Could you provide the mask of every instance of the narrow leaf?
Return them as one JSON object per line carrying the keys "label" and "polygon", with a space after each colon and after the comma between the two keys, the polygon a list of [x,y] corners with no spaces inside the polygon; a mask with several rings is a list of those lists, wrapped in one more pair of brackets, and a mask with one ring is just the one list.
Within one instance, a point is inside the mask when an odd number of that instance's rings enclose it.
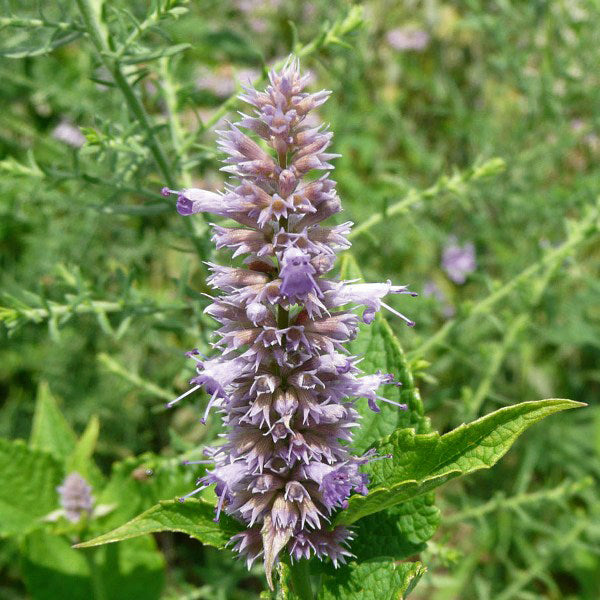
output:
{"label": "narrow leaf", "polygon": [[80,548],[90,547],[119,541],[161,531],[176,531],[186,533],[205,544],[222,549],[232,536],[242,530],[242,525],[223,514],[219,523],[214,522],[214,506],[206,502],[191,499],[183,503],[176,501],[163,501],[116,529],[89,541],[74,546]]}
{"label": "narrow leaf", "polygon": [[122,60],[122,64],[136,64],[144,62],[148,62],[159,58],[172,56],[182,52],[191,47],[191,44],[187,43],[183,43],[164,48],[159,49],[150,52],[125,56]]}
{"label": "narrow leaf", "polygon": [[90,419],[86,428],[78,440],[72,452],[67,459],[66,464],[66,470],[69,472],[77,472],[90,481],[93,485],[97,485],[103,481],[103,477],[101,472],[93,461],[93,454],[98,440],[100,425],[98,417],[94,414]]}
{"label": "narrow leaf", "polygon": [[48,452],[60,459],[64,459],[74,450],[76,440],[75,434],[59,408],[56,400],[51,393],[47,383],[43,382],[39,384],[29,445],[34,448]]}
{"label": "narrow leaf", "polygon": [[366,496],[355,495],[349,499],[349,508],[338,515],[335,524],[350,524],[367,515],[375,513],[425,493],[456,477],[493,466],[508,450],[520,434],[530,426],[548,415],[583,404],[563,399],[547,399],[506,407],[466,425],[462,425],[456,429],[442,436],[436,433],[418,435],[412,429],[402,429],[383,439],[375,446],[379,454],[393,454],[392,458],[371,463],[367,469],[371,478],[371,492]]}

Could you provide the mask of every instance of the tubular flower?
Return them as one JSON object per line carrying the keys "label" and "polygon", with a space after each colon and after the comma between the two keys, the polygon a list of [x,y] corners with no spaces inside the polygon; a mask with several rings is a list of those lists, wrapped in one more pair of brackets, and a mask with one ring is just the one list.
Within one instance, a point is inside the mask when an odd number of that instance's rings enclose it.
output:
{"label": "tubular flower", "polygon": [[[221,292],[205,310],[218,322],[215,358],[199,359],[195,350],[188,355],[196,361],[197,376],[191,380],[192,388],[173,402],[201,388],[210,396],[203,423],[211,407],[218,407],[224,418],[226,444],[204,450],[212,465],[188,497],[213,484],[217,495],[216,520],[222,511],[244,523],[248,529],[232,538],[232,546],[250,565],[261,556],[272,588],[272,570],[280,554],[286,550],[293,560],[330,557],[336,566],[351,556],[347,546],[353,536],[348,528],[328,525],[333,511],[346,507],[351,493],[367,494],[368,477],[359,468],[375,455],[354,456],[351,451],[352,433],[360,418],[354,403],[367,400],[369,408],[379,412],[377,401],[385,401],[383,386],[395,384],[393,374],[363,374],[358,367],[359,357],[349,356],[344,345],[356,336],[360,320],[370,324],[387,294],[412,294],[403,286],[328,280],[337,252],[350,246],[347,236],[353,223],[325,227],[320,222],[342,210],[334,181],[327,176],[337,155],[327,151],[333,136],[325,127],[311,128],[304,124],[307,113],[325,102],[330,92],[305,93],[308,76],[300,74],[297,60],[290,59],[280,72],[271,71],[265,92],[246,87],[241,98],[254,109],[220,134],[219,146],[227,155],[225,171],[233,176],[222,194],[197,189],[163,190],[178,196],[177,209],[183,216],[205,211],[237,221],[238,227],[213,225],[213,238],[218,248],[229,248],[235,256],[245,256],[240,267],[210,264],[209,285]],[[393,311],[411,326],[412,321]]]}

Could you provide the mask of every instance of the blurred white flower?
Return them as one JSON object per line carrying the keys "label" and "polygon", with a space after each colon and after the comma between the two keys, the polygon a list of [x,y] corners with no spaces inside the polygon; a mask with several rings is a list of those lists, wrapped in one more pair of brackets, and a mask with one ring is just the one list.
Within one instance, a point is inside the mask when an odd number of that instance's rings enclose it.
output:
{"label": "blurred white flower", "polygon": [[75,148],[79,148],[83,146],[86,141],[85,137],[78,128],[66,120],[62,120],[54,129],[52,132],[52,137],[57,140]]}
{"label": "blurred white flower", "polygon": [[442,258],[442,267],[452,281],[458,284],[465,283],[467,276],[475,270],[476,266],[475,248],[473,242],[468,242],[461,246],[455,237],[451,236],[443,251]]}
{"label": "blurred white flower", "polygon": [[389,31],[386,36],[389,44],[395,49],[401,51],[422,51],[429,45],[430,37],[428,33],[422,30],[410,27],[400,27]]}

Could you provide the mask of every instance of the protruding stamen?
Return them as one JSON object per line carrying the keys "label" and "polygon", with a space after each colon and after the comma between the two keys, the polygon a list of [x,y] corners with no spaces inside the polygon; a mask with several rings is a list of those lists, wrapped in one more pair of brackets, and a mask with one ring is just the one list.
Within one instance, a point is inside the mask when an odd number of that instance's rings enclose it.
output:
{"label": "protruding stamen", "polygon": [[206,424],[208,416],[210,409],[214,404],[214,402],[216,399],[218,393],[217,389],[212,396],[206,407],[204,414],[200,421],[203,425]]}
{"label": "protruding stamen", "polygon": [[165,404],[167,408],[171,408],[173,405],[200,388],[202,386],[198,385],[195,386],[184,393],[177,398]]}
{"label": "protruding stamen", "polygon": [[381,305],[400,318],[405,321],[408,326],[413,327],[415,324],[415,322],[411,320],[401,313],[391,307],[382,301],[381,300]]}
{"label": "protruding stamen", "polygon": [[181,503],[185,502],[186,499],[195,495],[207,487],[208,486],[204,485],[197,488],[191,492],[185,495],[178,498],[178,501]]}
{"label": "protruding stamen", "polygon": [[214,464],[214,460],[183,460],[181,463],[182,466],[192,465],[203,464]]}
{"label": "protruding stamen", "polygon": [[403,410],[407,410],[407,405],[396,402],[385,398],[381,396],[377,395],[376,398],[390,404],[397,406]]}
{"label": "protruding stamen", "polygon": [[219,522],[221,510],[222,510],[223,505],[226,493],[225,489],[221,495],[220,494],[216,511],[216,515],[214,519],[213,518],[214,522]]}

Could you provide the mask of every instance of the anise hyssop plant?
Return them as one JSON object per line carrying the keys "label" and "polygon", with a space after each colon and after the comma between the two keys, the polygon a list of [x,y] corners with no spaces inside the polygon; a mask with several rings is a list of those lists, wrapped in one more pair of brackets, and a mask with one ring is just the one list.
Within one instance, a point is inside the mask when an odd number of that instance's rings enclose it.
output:
{"label": "anise hyssop plant", "polygon": [[[335,155],[327,151],[333,137],[326,127],[305,125],[308,113],[325,102],[330,92],[304,93],[308,77],[300,74],[297,60],[289,60],[280,72],[270,72],[270,85],[262,93],[249,86],[241,97],[253,110],[220,133],[219,146],[228,156],[224,170],[232,175],[222,194],[200,189],[163,190],[163,194],[178,194],[177,209],[184,216],[207,212],[234,220],[239,226],[212,225],[215,247],[233,249],[233,257],[245,256],[241,266],[210,265],[209,285],[221,292],[205,310],[221,324],[214,347],[218,354],[210,358],[199,357],[197,349],[188,353],[196,362],[197,376],[190,381],[193,387],[170,405],[202,387],[210,397],[203,420],[213,406],[223,414],[226,444],[204,450],[213,465],[189,496],[214,483],[218,500],[216,518],[224,511],[245,524],[247,529],[233,537],[234,548],[247,559],[249,567],[261,555],[272,588],[272,568],[282,552],[288,552],[293,560],[330,557],[336,566],[350,556],[351,531],[344,526],[330,527],[330,517],[337,508],[345,508],[352,492],[367,494],[368,477],[360,472],[362,464],[383,457],[370,452],[358,457],[352,453],[352,437],[359,418],[354,402],[366,400],[373,411],[379,411],[378,402],[391,402],[377,392],[383,385],[395,385],[394,375],[382,372],[363,374],[359,368],[360,357],[350,356],[343,346],[356,336],[359,322],[372,323],[376,312],[384,305],[411,326],[413,322],[381,301],[387,294],[412,294],[405,287],[384,283],[356,283],[326,277],[335,265],[336,253],[349,247],[350,221],[333,227],[321,223],[342,210],[330,173]],[[253,140],[242,129],[260,137],[262,145]]]}

